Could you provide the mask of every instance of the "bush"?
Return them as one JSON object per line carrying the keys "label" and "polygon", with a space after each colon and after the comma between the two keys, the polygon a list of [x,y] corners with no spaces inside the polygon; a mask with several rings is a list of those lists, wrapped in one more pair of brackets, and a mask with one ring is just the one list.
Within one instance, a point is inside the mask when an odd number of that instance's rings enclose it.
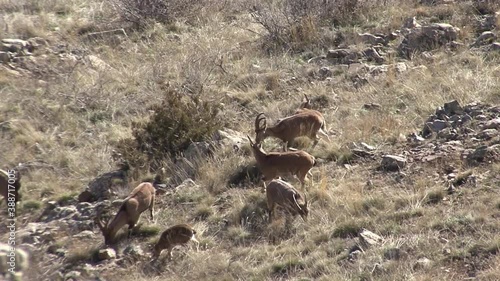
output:
{"label": "bush", "polygon": [[336,0],[330,1],[316,0],[305,1],[301,0],[284,0],[282,1],[259,1],[255,2],[251,9],[251,14],[255,21],[264,27],[268,33],[268,35],[265,41],[275,45],[270,47],[289,49],[296,51],[303,51],[307,48],[321,43],[322,35],[321,27],[352,25],[359,21],[362,15],[362,9],[369,10],[366,2],[355,0]]}
{"label": "bush", "polygon": [[131,23],[137,28],[142,28],[154,22],[169,24],[181,18],[189,19],[191,17],[195,17],[199,15],[199,11],[204,7],[206,1],[194,0],[117,0],[113,0],[113,4],[123,20]]}
{"label": "bush", "polygon": [[211,138],[215,131],[220,129],[220,123],[217,116],[220,106],[200,99],[199,94],[188,95],[172,90],[168,90],[162,103],[151,106],[149,109],[154,112],[149,121],[133,123],[133,139],[127,139],[123,140],[119,143],[117,148],[125,160],[135,167],[142,166],[147,162],[155,165],[168,158],[178,156],[193,142],[203,141]]}

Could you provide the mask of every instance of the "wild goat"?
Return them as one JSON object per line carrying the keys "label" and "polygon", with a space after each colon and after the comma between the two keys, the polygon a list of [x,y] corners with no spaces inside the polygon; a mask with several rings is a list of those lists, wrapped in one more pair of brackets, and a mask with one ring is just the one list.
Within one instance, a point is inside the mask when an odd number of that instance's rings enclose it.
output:
{"label": "wild goat", "polygon": [[[283,150],[286,151],[289,144],[296,138],[300,136],[306,136],[314,141],[313,147],[315,147],[319,141],[318,132],[325,136],[329,139],[328,135],[324,132],[325,122],[323,117],[318,111],[306,109],[308,110],[303,110],[299,113],[287,117],[279,120],[275,125],[268,127],[266,118],[262,112],[258,114],[255,120],[256,143],[260,143],[265,139],[270,136],[283,140]],[[264,123],[261,125],[261,120]]]}
{"label": "wild goat", "polygon": [[14,169],[7,171],[0,169],[0,195],[4,196],[7,204],[9,203],[9,194],[12,199],[10,201],[18,202],[21,198],[20,197],[19,190],[21,186],[20,180],[20,176],[19,171]]}
{"label": "wild goat", "polygon": [[310,100],[306,94],[304,94],[304,99],[300,106],[299,107],[295,112],[295,114],[298,114],[304,112],[304,110],[312,110],[316,112],[320,115],[322,116],[322,114],[318,111],[312,109],[312,104]]}
{"label": "wild goat", "polygon": [[140,184],[135,188],[132,191],[122,204],[112,221],[108,223],[109,221],[104,224],[101,218],[101,213],[98,214],[95,220],[97,225],[103,233],[106,246],[112,243],[116,234],[124,225],[128,224],[128,235],[130,238],[131,231],[137,223],[140,217],[141,213],[148,209],[149,209],[151,218],[152,221],[154,218],[154,213],[155,194],[156,190],[150,182],[145,182]]}
{"label": "wild goat", "polygon": [[259,169],[263,175],[262,179],[264,182],[272,180],[279,176],[290,175],[296,175],[304,188],[307,177],[307,174],[310,174],[310,170],[316,163],[314,156],[311,155],[306,152],[301,150],[281,152],[273,152],[267,153],[261,148],[261,144],[252,142],[251,138],[247,136],[250,142],[251,147]]}
{"label": "wild goat", "polygon": [[294,216],[299,215],[303,218],[304,221],[307,221],[308,212],[307,199],[306,197],[301,195],[292,185],[280,179],[275,179],[270,182],[265,188],[266,190],[268,211],[269,213],[269,222],[271,222],[274,210],[277,204],[283,208]]}
{"label": "wild goat", "polygon": [[172,250],[175,246],[185,244],[192,240],[197,243],[197,252],[199,247],[199,241],[195,237],[196,231],[190,226],[186,224],[179,224],[169,228],[163,232],[160,238],[153,248],[153,259],[157,259],[160,255],[163,250],[167,248],[168,254],[168,258],[171,259],[172,257]]}

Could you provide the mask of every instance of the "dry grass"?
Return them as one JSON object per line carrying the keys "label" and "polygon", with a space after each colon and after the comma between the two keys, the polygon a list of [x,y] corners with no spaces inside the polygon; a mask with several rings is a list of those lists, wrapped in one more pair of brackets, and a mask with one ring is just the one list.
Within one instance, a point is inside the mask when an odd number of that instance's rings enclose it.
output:
{"label": "dry grass", "polygon": [[[345,70],[337,70],[332,80],[316,80],[309,75],[317,66],[305,63],[302,54],[278,53],[268,55],[258,40],[267,32],[252,19],[242,1],[210,6],[200,12],[200,20],[148,25],[139,32],[127,29],[127,36],[114,43],[99,39],[89,41],[84,34],[120,26],[119,17],[107,1],[0,1],[0,38],[44,37],[59,54],[42,49],[34,52],[34,59],[18,69],[22,76],[17,76],[2,66],[0,70],[0,152],[3,168],[32,161],[44,161],[45,167],[30,169],[23,178],[22,222],[32,221],[43,207],[41,200],[64,200],[81,191],[97,175],[115,168],[114,148],[119,141],[131,137],[133,122],[148,120],[148,106],[161,103],[166,87],[195,91],[202,89],[201,99],[223,106],[219,116],[227,127],[252,136],[254,118],[258,112],[264,112],[271,122],[293,111],[305,95],[325,101],[321,106],[332,141],[321,143],[310,153],[327,161],[315,168],[307,196],[311,201],[309,221],[287,221],[284,215],[268,225],[264,195],[256,177],[245,178],[241,174],[252,173],[253,158],[247,147],[237,152],[227,148],[218,149],[209,159],[199,159],[194,174],[167,158],[163,163],[173,184],[178,184],[188,176],[193,177],[198,186],[158,197],[157,218],[153,224],[144,223],[144,236],[153,235],[176,223],[190,222],[195,226],[202,248],[198,253],[191,246],[175,248],[173,261],[153,265],[144,259],[132,265],[98,269],[106,280],[387,280],[456,280],[474,276],[483,280],[494,280],[500,274],[498,240],[500,205],[497,187],[500,164],[472,168],[479,186],[459,188],[455,194],[448,195],[439,173],[449,164],[468,172],[458,158],[451,158],[451,163],[438,163],[406,170],[404,175],[379,172],[374,161],[354,158],[349,149],[353,143],[365,142],[378,148],[376,152],[400,153],[408,133],[419,131],[428,115],[445,102],[454,99],[462,103],[477,101],[500,105],[500,71],[498,55],[487,56],[464,48],[453,53],[435,50],[432,62],[420,55],[407,62],[408,72],[382,75],[356,90]],[[423,6],[414,1],[393,1],[363,15],[359,25],[338,27],[338,31],[350,36],[352,32],[389,31],[400,28],[406,18],[414,16],[425,22],[450,22],[465,30],[461,39],[466,41],[475,39],[474,26],[470,19],[478,14],[469,10],[473,0],[457,5]],[[349,261],[348,252],[356,243],[355,237],[363,227],[385,237],[383,244],[368,249],[353,262]],[[62,245],[69,250],[67,261],[80,265],[92,261],[93,250],[101,244],[98,240],[85,249],[69,242]],[[147,248],[157,239],[137,235],[130,242]],[[134,171],[134,182],[153,172],[145,168]],[[421,257],[432,259],[432,265],[423,268],[414,264]],[[280,149],[277,142],[268,139],[263,145],[270,151]],[[380,110],[368,111],[362,105],[373,102],[381,104]],[[323,52],[334,45],[327,44],[312,52]],[[28,276],[44,274],[34,266]],[[301,44],[315,38],[302,38]],[[394,248],[402,253],[395,258]]]}

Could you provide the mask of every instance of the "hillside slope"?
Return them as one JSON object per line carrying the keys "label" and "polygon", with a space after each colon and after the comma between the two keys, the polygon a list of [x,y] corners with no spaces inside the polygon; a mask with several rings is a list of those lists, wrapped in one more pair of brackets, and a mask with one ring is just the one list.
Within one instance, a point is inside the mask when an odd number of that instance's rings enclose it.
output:
{"label": "hillside slope", "polygon": [[[144,7],[139,0],[70,0],[14,1],[0,0],[0,168],[20,170],[22,199],[16,207],[16,247],[25,253],[27,262],[18,254],[18,280],[465,280],[498,280],[500,265],[500,4],[492,0],[470,0],[308,1],[172,1],[152,0]],[[278,212],[278,218],[269,224],[265,194],[246,135],[255,138],[254,120],[259,112],[264,112],[269,126],[298,109],[305,95],[311,98],[313,108],[323,113],[330,141],[322,139],[315,148],[307,137],[298,138],[293,145],[314,155],[317,161],[305,189],[309,203],[308,222]],[[154,221],[145,213],[129,239],[124,228],[116,245],[108,249],[94,219],[98,212],[113,217],[122,201],[139,182],[159,180]],[[191,245],[175,248],[171,262],[164,255],[157,261],[151,261],[151,249],[163,230],[177,223],[189,223],[196,229],[200,247],[199,252]],[[279,151],[282,143],[270,137],[262,143],[265,151]],[[1,226],[0,243],[8,242],[9,228]],[[2,200],[0,218],[7,225],[7,205]],[[0,246],[0,260],[6,260],[8,251]],[[297,178],[285,178],[300,190]],[[0,278],[15,278],[7,273]]]}

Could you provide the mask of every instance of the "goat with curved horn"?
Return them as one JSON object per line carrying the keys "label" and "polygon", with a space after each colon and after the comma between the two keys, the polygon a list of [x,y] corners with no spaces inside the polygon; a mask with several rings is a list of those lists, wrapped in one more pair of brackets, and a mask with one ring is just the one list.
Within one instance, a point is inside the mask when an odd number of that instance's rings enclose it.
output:
{"label": "goat with curved horn", "polygon": [[264,182],[272,180],[280,176],[293,175],[297,177],[301,183],[303,188],[305,187],[305,183],[310,170],[316,163],[314,156],[313,156],[306,152],[301,150],[281,152],[271,152],[267,153],[262,149],[260,144],[252,142],[251,138],[247,136],[249,140],[254,156],[256,160],[257,166],[263,175],[262,179]]}
{"label": "goat with curved horn", "polygon": [[[255,120],[256,143],[260,143],[266,138],[271,136],[282,140],[283,144],[283,150],[286,151],[289,144],[296,138],[300,136],[306,136],[314,141],[313,147],[315,147],[319,141],[318,132],[329,139],[328,135],[324,132],[325,125],[325,121],[322,115],[315,111],[307,109],[297,114],[281,119],[273,126],[267,126],[267,121],[264,113],[259,113]],[[264,123],[261,125],[261,120]]]}

